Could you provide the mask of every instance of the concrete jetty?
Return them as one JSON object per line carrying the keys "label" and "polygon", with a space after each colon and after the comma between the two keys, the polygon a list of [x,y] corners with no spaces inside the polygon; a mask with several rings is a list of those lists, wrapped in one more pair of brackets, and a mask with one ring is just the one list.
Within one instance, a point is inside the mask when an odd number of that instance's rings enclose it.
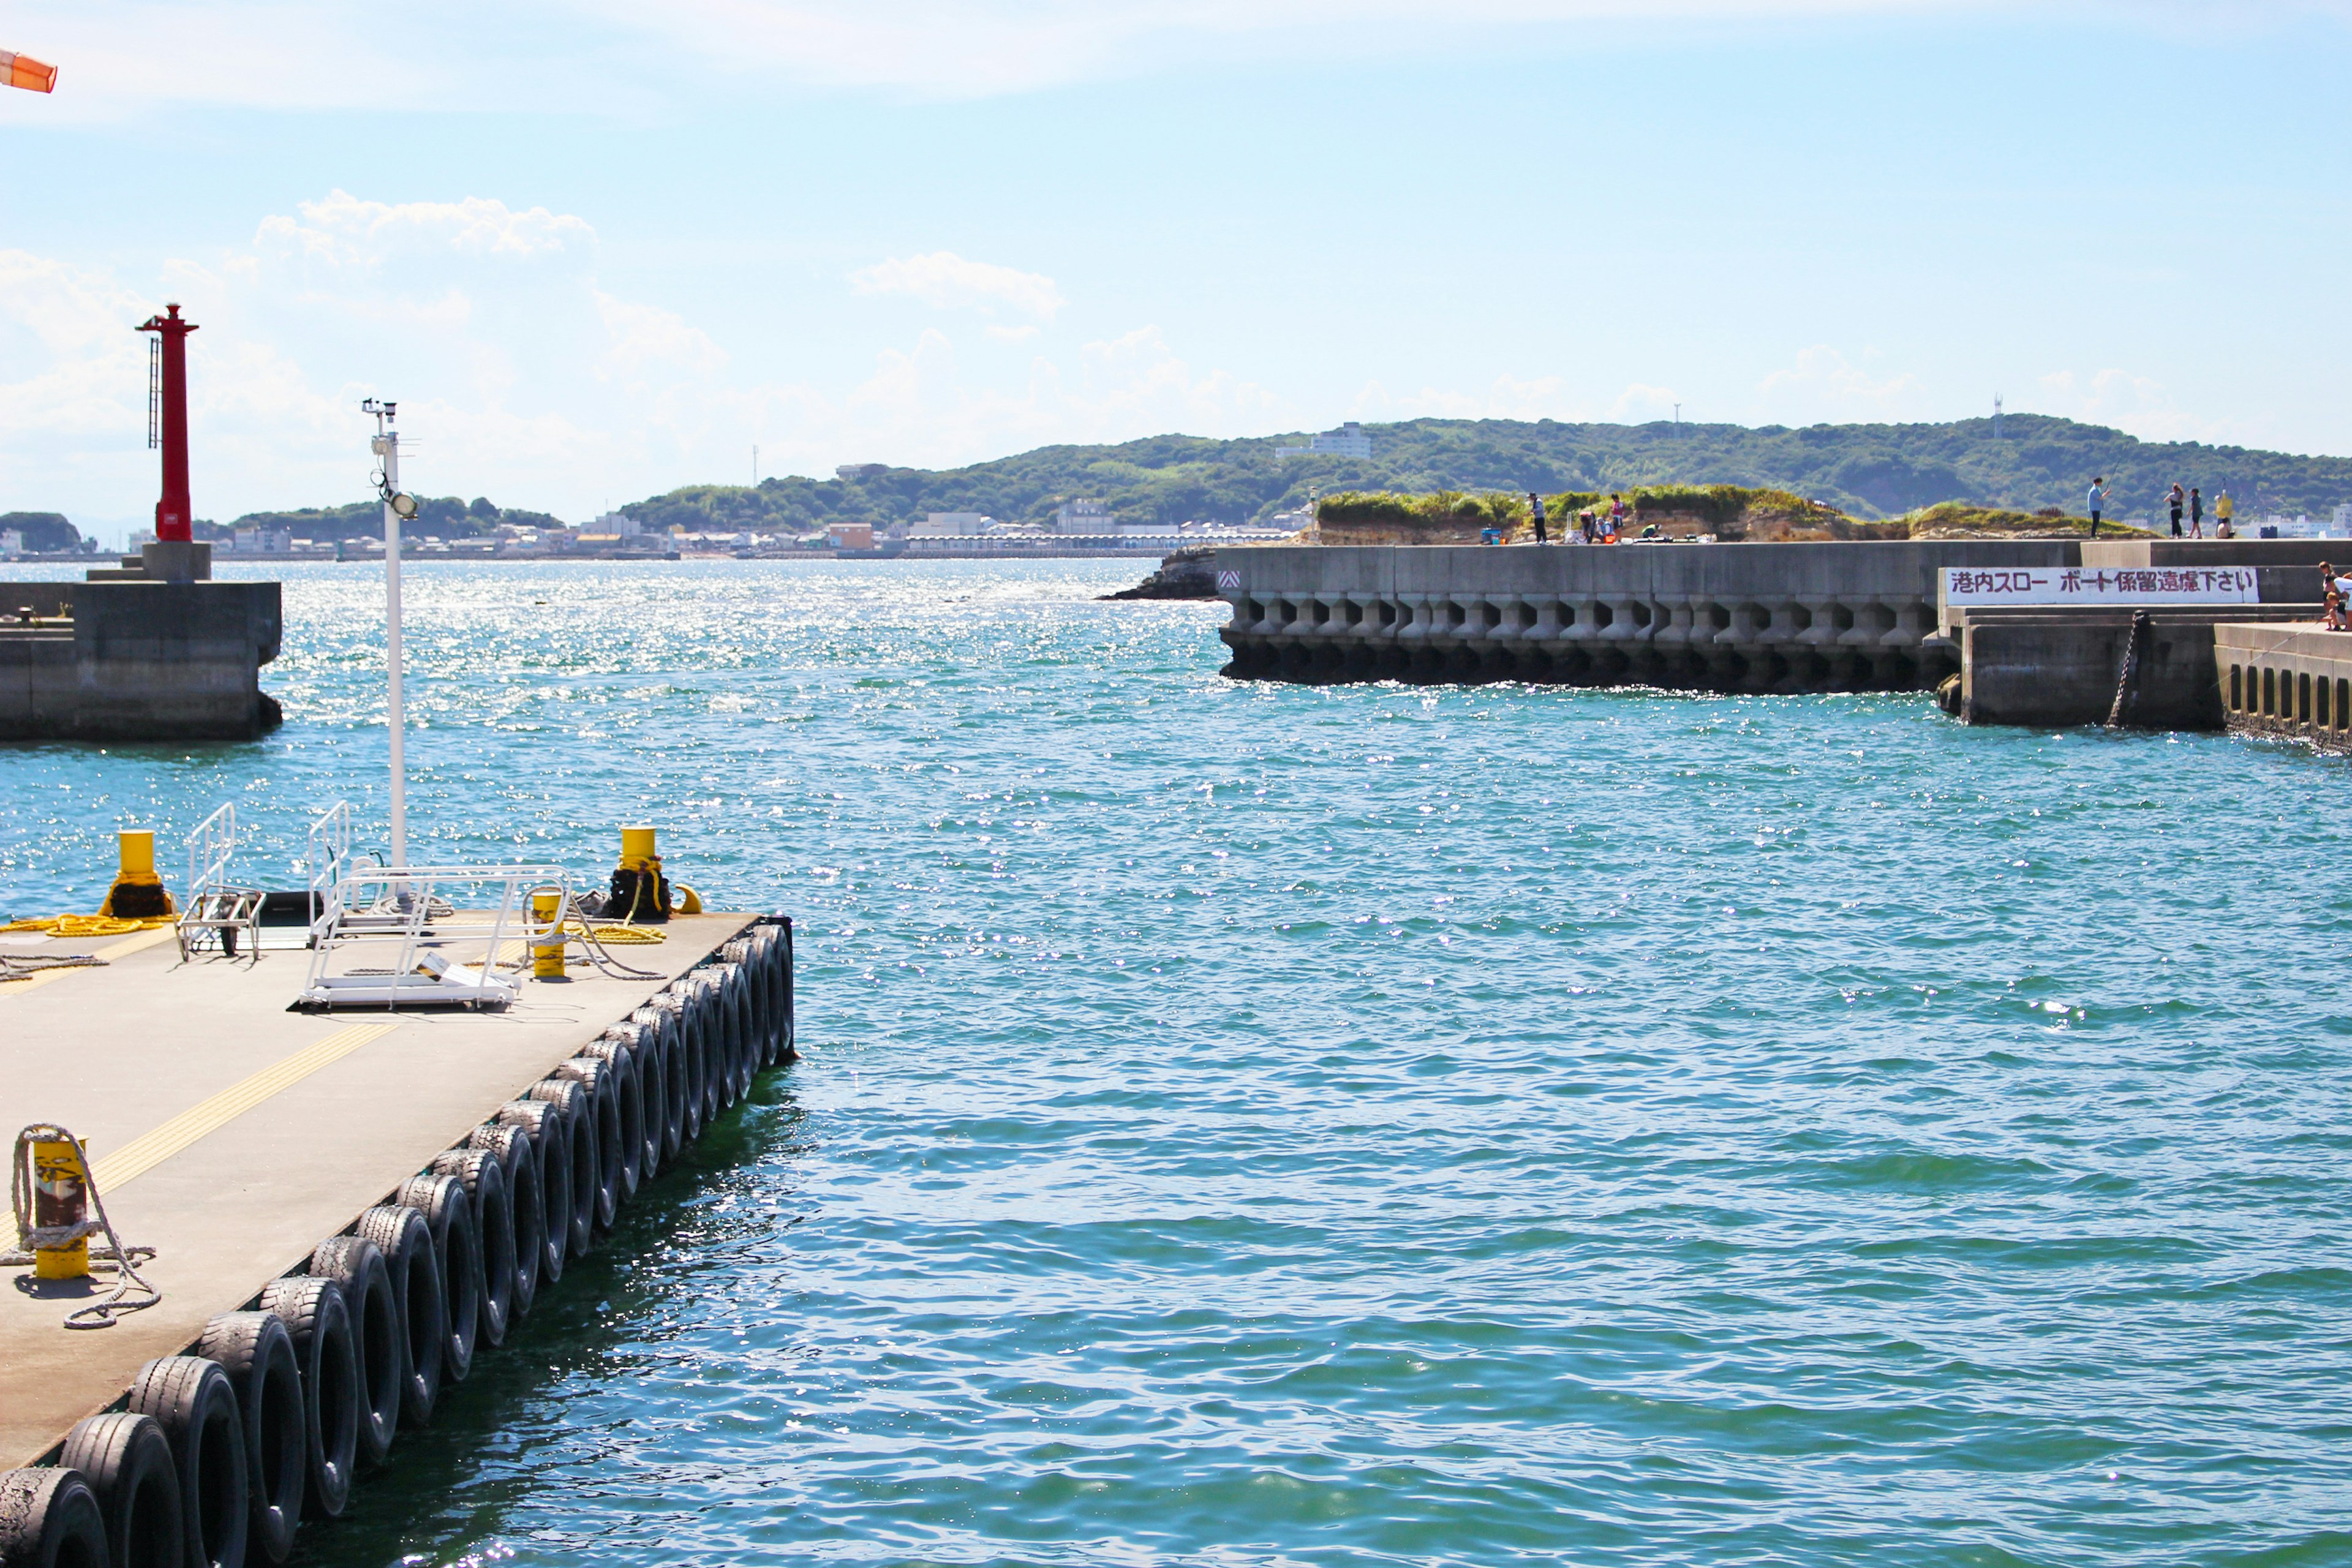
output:
{"label": "concrete jetty", "polygon": [[209,581],[209,546],[152,545],[118,567],[91,569],[87,582],[0,582],[0,741],[165,741],[250,740],[268,731],[281,718],[278,704],[259,689],[258,669],[277,657],[284,629],[279,584]]}
{"label": "concrete jetty", "polygon": [[2260,576],[2260,602],[2220,617],[2201,608],[2167,625],[2142,678],[2146,722],[2217,729],[2210,628],[2218,619],[2315,616],[2316,563],[2330,550],[2352,557],[2352,541],[2051,541],[2047,540],[1486,547],[1275,547],[1219,551],[1216,591],[1234,609],[1220,636],[1232,650],[1229,677],[1313,682],[1392,679],[1435,682],[1512,680],[1762,693],[1927,689],[1963,674],[1973,650],[1982,668],[1967,713],[1981,722],[2104,722],[2114,699],[2130,615],[1947,611],[1938,595],[1944,570],[2152,569],[2189,565],[2249,567]]}
{"label": "concrete jetty", "polygon": [[2215,625],[2212,634],[2214,668],[2213,700],[2230,731],[2299,741],[2331,753],[2352,752],[2352,633],[2334,632],[2317,626],[2239,621]]}
{"label": "concrete jetty", "polygon": [[[289,1307],[333,1240],[341,1262],[376,1254],[359,1238],[390,1235],[371,1216],[412,1207],[434,1222],[416,1267],[448,1271],[440,1329],[424,1330],[411,1304],[404,1329],[364,1335],[354,1315],[345,1383],[370,1387],[369,1349],[439,1334],[491,1351],[490,1302],[528,1300],[523,1274],[592,1247],[620,1204],[771,1066],[792,1058],[790,921],[738,914],[676,914],[660,940],[612,949],[635,976],[556,961],[557,977],[526,980],[505,1008],[289,1010],[310,974],[308,952],[212,948],[184,959],[172,926],[112,939],[8,938],[12,958],[87,953],[104,966],[47,968],[0,985],[0,1131],[54,1122],[84,1140],[104,1213],[125,1245],[156,1248],[138,1270],[163,1297],[98,1331],[71,1331],[63,1319],[112,1289],[107,1264],[88,1279],[44,1280],[23,1269],[0,1296],[0,1537],[33,1496],[63,1510],[54,1470],[23,1468],[95,1449],[91,1416],[138,1394],[214,1337],[222,1314],[270,1306],[298,1330],[308,1321]],[[347,1385],[340,1403],[312,1387],[306,1394],[313,1458],[335,1450],[334,1412],[354,1404]],[[132,1505],[109,1493],[147,1484],[112,1472],[89,1479],[108,1521]],[[313,1516],[341,1512],[313,1468],[306,1506]],[[154,1537],[142,1549],[111,1546],[115,1567],[162,1558]],[[239,1506],[270,1485],[256,1456]],[[467,1178],[455,1200],[436,1196],[441,1173]],[[207,1507],[229,1495],[215,1461]],[[184,1471],[200,1462],[174,1441]],[[482,1161],[505,1166],[476,1184]]]}

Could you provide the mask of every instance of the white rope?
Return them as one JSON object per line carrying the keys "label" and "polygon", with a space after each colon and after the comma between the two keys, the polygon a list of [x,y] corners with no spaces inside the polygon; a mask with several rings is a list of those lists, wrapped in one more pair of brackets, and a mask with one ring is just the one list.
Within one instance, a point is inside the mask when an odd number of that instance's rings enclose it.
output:
{"label": "white rope", "polygon": [[[84,1145],[68,1131],[55,1124],[30,1124],[18,1132],[11,1160],[11,1197],[17,1235],[16,1248],[0,1252],[0,1267],[33,1265],[37,1249],[54,1249],[103,1232],[106,1244],[89,1247],[90,1259],[113,1263],[119,1276],[114,1290],[102,1300],[69,1311],[63,1322],[68,1329],[89,1330],[111,1327],[121,1314],[152,1306],[162,1299],[162,1292],[137,1274],[136,1263],[157,1256],[152,1247],[124,1247],[105,1211],[96,1180],[80,1151]],[[64,1142],[76,1150],[91,1210],[97,1217],[65,1226],[38,1226],[32,1224],[32,1171],[29,1146],[36,1142]],[[124,1300],[134,1288],[145,1293],[142,1300]]]}

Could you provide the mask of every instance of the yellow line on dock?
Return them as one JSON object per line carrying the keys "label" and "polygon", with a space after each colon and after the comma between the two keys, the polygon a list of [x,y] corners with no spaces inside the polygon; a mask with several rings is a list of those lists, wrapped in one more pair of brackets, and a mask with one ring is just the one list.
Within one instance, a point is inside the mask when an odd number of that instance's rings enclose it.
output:
{"label": "yellow line on dock", "polygon": [[[168,924],[157,929],[142,931],[93,951],[92,957],[110,959],[131,953],[175,939],[177,927]],[[26,978],[0,985],[0,998],[19,996],[70,975],[88,973],[90,965],[41,970]]]}
{"label": "yellow line on dock", "polygon": [[91,1173],[101,1194],[120,1187],[278,1093],[397,1028],[396,1022],[352,1025],[257,1073],[202,1102],[94,1163]]}

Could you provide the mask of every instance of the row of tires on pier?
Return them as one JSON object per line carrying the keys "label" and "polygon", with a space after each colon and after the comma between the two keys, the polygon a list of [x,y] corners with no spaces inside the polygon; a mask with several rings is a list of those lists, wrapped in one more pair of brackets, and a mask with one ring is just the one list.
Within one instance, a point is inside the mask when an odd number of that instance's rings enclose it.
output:
{"label": "row of tires on pier", "polygon": [[443,1388],[467,1378],[478,1355],[499,1345],[570,1265],[592,1251],[632,1194],[697,1141],[704,1127],[750,1089],[759,1071],[793,1058],[791,923],[763,920],[507,1105],[339,1235],[320,1242],[300,1270],[271,1281],[252,1309],[215,1316],[190,1353],[152,1360],[139,1370],[124,1408],[83,1419],[68,1436],[56,1464],[0,1474],[0,1565],[9,1568],[230,1568],[286,1561],[302,1519],[334,1519],[347,1510],[356,1476],[384,1461],[402,1429],[426,1426]]}

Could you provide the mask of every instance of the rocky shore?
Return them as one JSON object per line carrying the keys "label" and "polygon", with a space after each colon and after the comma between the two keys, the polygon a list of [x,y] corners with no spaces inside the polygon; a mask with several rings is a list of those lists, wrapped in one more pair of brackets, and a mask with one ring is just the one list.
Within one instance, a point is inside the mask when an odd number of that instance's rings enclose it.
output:
{"label": "rocky shore", "polygon": [[1101,596],[1106,600],[1188,599],[1203,600],[1218,597],[1214,578],[1216,545],[1190,545],[1165,556],[1160,567],[1136,586]]}

